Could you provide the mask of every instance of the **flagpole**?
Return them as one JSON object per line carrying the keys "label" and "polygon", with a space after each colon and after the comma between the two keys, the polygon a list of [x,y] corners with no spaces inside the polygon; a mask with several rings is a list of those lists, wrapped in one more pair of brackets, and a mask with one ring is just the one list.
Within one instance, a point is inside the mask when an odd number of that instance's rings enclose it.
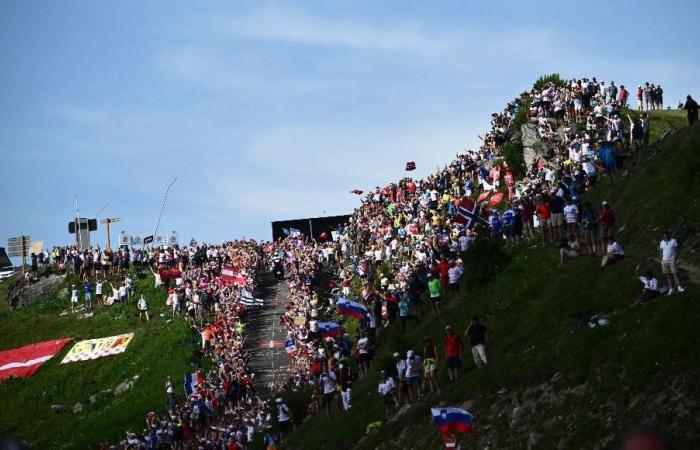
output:
{"label": "flagpole", "polygon": [[165,192],[163,200],[160,211],[158,217],[157,222],[154,233],[154,239],[157,234],[164,209],[169,191],[178,178],[176,177],[175,177],[168,186]]}
{"label": "flagpole", "polygon": [[79,195],[75,194],[75,199],[76,221],[76,234],[77,242],[79,250],[82,250],[82,247],[80,233],[80,217],[78,200],[78,196]]}

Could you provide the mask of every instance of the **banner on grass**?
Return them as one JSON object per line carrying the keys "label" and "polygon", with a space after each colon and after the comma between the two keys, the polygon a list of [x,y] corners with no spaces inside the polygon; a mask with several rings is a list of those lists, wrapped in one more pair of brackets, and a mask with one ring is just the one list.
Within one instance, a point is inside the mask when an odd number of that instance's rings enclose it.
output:
{"label": "banner on grass", "polygon": [[134,333],[127,333],[119,335],[101,338],[85,340],[76,343],[65,356],[61,363],[62,364],[79,361],[95,359],[106,356],[115,355],[124,352],[129,344],[133,337]]}
{"label": "banner on grass", "polygon": [[43,363],[50,359],[59,352],[71,340],[68,338],[41,342],[20,347],[15,349],[0,351],[0,380],[13,376],[18,377],[30,377],[35,373]]}

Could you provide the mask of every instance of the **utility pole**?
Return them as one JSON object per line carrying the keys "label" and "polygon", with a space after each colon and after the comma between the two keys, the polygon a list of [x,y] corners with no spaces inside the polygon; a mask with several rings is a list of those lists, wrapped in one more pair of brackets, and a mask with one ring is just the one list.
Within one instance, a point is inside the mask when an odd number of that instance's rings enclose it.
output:
{"label": "utility pole", "polygon": [[20,238],[21,243],[22,263],[21,267],[22,271],[22,276],[24,276],[26,271],[25,256],[26,258],[26,246],[27,248],[26,238],[23,234]]}
{"label": "utility pole", "polygon": [[100,220],[100,223],[106,224],[106,248],[107,250],[111,250],[110,226],[111,222],[112,223],[120,222],[122,219],[118,217],[114,217],[116,218],[107,218]]}

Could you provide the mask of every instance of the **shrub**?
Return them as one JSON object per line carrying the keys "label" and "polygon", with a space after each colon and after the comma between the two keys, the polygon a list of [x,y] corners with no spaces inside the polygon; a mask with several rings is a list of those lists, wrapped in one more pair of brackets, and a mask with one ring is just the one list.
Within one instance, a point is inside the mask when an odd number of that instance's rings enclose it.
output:
{"label": "shrub", "polygon": [[526,172],[526,166],[523,152],[524,150],[523,145],[519,142],[510,140],[505,143],[503,147],[503,156],[514,175],[520,176],[524,176]]}
{"label": "shrub", "polygon": [[534,83],[533,88],[536,90],[541,90],[547,83],[552,82],[559,87],[563,87],[566,85],[566,81],[562,79],[558,73],[554,73],[542,76]]}

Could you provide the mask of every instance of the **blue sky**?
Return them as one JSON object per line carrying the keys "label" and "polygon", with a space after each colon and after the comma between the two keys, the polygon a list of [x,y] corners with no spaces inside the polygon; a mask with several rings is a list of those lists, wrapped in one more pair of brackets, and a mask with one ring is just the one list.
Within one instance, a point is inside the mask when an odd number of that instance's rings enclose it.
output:
{"label": "blue sky", "polygon": [[[74,194],[79,194],[82,215],[94,216],[103,205],[110,204],[102,214],[125,218],[114,230],[146,235],[153,231],[165,186],[176,176],[160,229],[177,230],[181,238],[214,241],[243,236],[269,239],[271,220],[346,213],[360,202],[348,190],[367,189],[401,177],[405,160],[417,161],[417,175],[426,174],[464,148],[478,145],[477,134],[486,130],[490,113],[499,110],[543,73],[558,72],[567,77],[589,75],[631,86],[648,80],[664,85],[666,104],[674,104],[688,93],[699,95],[697,33],[700,1],[600,2],[465,1],[446,2],[186,2],[182,1],[48,2],[0,2],[0,165],[4,182],[0,203],[0,246],[10,236],[25,233],[50,245],[70,242],[65,223],[73,217]],[[105,243],[102,229],[92,240]]]}

